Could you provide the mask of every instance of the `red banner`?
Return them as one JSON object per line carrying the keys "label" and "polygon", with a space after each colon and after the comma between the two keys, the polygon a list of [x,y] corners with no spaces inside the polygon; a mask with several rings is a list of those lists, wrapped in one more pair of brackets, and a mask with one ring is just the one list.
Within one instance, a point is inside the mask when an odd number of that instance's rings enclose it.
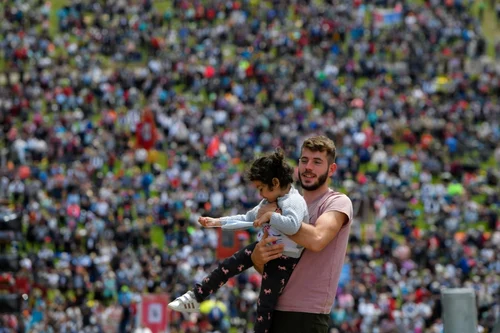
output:
{"label": "red banner", "polygon": [[148,109],[144,109],[141,120],[137,125],[136,130],[136,134],[137,146],[145,149],[149,150],[154,147],[155,143],[156,143],[157,137],[155,122],[154,115],[152,111]]}
{"label": "red banner", "polygon": [[207,147],[206,151],[206,155],[210,158],[212,158],[218,155],[220,144],[220,138],[219,140],[218,136],[214,136],[210,141]]}
{"label": "red banner", "polygon": [[169,300],[168,294],[146,294],[142,295],[142,299],[139,310],[139,320],[141,325],[150,329],[151,329],[152,333],[162,333],[167,332],[168,321],[167,314],[167,307]]}

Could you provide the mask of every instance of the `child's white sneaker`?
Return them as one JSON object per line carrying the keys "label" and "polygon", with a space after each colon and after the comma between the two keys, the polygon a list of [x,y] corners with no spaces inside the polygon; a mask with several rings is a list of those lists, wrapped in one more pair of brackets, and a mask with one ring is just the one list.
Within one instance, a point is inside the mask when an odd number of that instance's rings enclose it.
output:
{"label": "child's white sneaker", "polygon": [[183,295],[177,298],[173,301],[168,304],[168,308],[169,308],[176,311],[183,312],[191,313],[194,312],[199,312],[200,303],[196,300],[194,293],[192,291],[188,291]]}

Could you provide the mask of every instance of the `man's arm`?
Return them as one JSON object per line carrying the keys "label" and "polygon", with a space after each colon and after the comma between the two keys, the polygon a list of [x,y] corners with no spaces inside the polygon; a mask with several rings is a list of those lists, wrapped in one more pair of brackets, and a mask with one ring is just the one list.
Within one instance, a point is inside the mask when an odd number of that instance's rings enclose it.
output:
{"label": "man's arm", "polygon": [[348,216],[342,212],[336,211],[330,211],[325,213],[324,213],[316,220],[316,224],[314,226],[309,224],[302,223],[300,230],[294,235],[290,235],[289,238],[293,241],[311,251],[316,252],[320,251],[335,238],[344,224],[348,223]]}
{"label": "man's arm", "polygon": [[[314,252],[319,252],[332,240],[336,237],[342,226],[348,222],[347,215],[338,211],[331,211],[322,214],[317,220],[315,226],[303,223],[300,230],[294,235],[288,237],[295,242]],[[278,244],[270,245],[278,239],[275,237],[269,237],[265,231],[263,238],[258,242],[253,251],[251,257],[255,269],[262,274],[264,266],[269,261],[280,257],[284,249],[284,244]]]}

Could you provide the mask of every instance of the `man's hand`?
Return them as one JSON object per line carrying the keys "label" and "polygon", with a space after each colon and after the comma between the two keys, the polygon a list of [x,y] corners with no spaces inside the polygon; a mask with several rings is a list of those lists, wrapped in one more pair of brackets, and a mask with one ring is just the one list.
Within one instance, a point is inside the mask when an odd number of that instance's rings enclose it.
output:
{"label": "man's hand", "polygon": [[269,237],[267,231],[264,231],[262,239],[257,243],[251,256],[252,261],[256,270],[262,274],[263,273],[264,265],[271,260],[278,258],[281,256],[284,248],[284,244],[271,244],[278,239],[275,237]]}
{"label": "man's hand", "polygon": [[219,219],[210,217],[199,217],[198,221],[202,226],[207,227],[220,227],[221,225],[221,223]]}

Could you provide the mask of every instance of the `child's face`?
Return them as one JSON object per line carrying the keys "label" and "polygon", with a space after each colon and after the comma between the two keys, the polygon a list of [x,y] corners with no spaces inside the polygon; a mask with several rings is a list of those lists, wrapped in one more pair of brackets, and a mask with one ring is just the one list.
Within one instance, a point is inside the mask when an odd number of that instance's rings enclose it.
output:
{"label": "child's face", "polygon": [[275,202],[279,196],[280,196],[281,192],[279,185],[279,184],[271,188],[271,187],[266,184],[265,184],[260,181],[252,181],[253,184],[263,198],[270,202]]}

